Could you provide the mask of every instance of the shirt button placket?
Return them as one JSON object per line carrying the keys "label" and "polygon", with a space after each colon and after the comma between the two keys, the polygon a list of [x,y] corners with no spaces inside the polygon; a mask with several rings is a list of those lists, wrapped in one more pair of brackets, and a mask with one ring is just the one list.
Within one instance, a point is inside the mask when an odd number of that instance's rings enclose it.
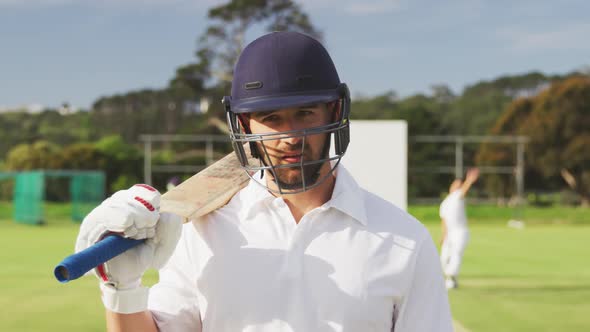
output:
{"label": "shirt button placket", "polygon": [[290,278],[297,280],[302,280],[304,253],[306,246],[306,236],[309,230],[310,224],[311,226],[313,211],[312,213],[305,215],[294,228],[287,248],[286,257],[287,270]]}
{"label": "shirt button placket", "polygon": [[275,198],[270,204],[269,208],[273,211],[271,220],[273,225],[274,225],[275,231],[276,240],[280,241],[284,244],[280,248],[286,248],[291,238],[292,234],[292,227],[291,222],[293,218],[285,202],[280,198]]}

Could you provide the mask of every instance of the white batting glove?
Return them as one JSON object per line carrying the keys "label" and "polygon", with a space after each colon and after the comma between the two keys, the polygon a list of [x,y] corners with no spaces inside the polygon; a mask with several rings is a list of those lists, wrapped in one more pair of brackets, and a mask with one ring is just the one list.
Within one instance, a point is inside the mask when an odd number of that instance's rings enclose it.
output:
{"label": "white batting glove", "polygon": [[125,313],[139,312],[147,309],[148,289],[141,286],[141,277],[148,268],[159,269],[165,264],[173,252],[180,237],[182,221],[180,217],[167,213],[159,214],[160,193],[152,187],[141,184],[117,192],[103,202],[84,218],[76,243],[76,252],[83,250],[97,242],[110,233],[117,233],[125,237],[136,239],[147,239],[144,243],[131,249],[92,270],[99,279],[103,295],[102,299],[106,308],[114,312]]}

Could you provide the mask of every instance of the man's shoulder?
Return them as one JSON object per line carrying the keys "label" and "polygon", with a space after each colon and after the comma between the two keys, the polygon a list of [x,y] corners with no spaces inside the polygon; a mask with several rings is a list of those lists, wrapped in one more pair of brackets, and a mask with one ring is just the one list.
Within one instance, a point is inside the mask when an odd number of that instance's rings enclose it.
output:
{"label": "man's shoulder", "polygon": [[205,215],[191,221],[197,230],[207,229],[211,226],[226,223],[232,224],[237,223],[240,216],[243,212],[244,208],[247,204],[245,197],[247,195],[246,188],[242,188],[225,204],[212,211]]}
{"label": "man's shoulder", "polygon": [[367,215],[367,226],[371,231],[392,233],[416,239],[422,238],[427,231],[424,225],[409,213],[401,208],[377,195],[366,190],[362,189],[365,203],[365,207]]}

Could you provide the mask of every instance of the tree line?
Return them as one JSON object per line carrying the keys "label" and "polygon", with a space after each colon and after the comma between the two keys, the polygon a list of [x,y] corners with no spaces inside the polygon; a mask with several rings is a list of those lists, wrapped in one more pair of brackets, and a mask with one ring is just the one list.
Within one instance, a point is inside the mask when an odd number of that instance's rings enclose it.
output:
{"label": "tree line", "polygon": [[[209,9],[209,25],[199,38],[194,62],[179,66],[165,88],[140,90],[98,98],[89,109],[71,114],[60,114],[57,110],[47,109],[37,114],[15,112],[0,114],[0,170],[57,169],[106,169],[109,193],[142,180],[143,151],[138,137],[143,134],[224,134],[219,125],[226,118],[220,102],[222,96],[229,93],[233,63],[244,45],[244,34],[252,29],[300,31],[322,40],[322,34],[296,3],[288,0],[233,1]],[[546,75],[538,71],[516,75],[507,75],[491,80],[476,82],[457,94],[444,84],[433,85],[427,92],[401,98],[393,90],[371,97],[353,96],[351,118],[356,119],[402,119],[408,122],[409,135],[527,135],[530,139],[526,151],[525,187],[533,192],[552,192],[567,191],[573,197],[572,202],[587,204],[590,200],[590,139],[589,132],[590,79],[587,74],[575,72],[558,75]],[[409,142],[409,197],[437,197],[443,193],[452,179],[450,174],[432,174],[411,171],[422,166],[450,166],[454,161],[452,145],[418,144]],[[465,164],[469,166],[499,166],[514,165],[514,146],[479,144],[466,149]],[[170,143],[159,147],[154,157],[156,163],[196,164],[204,160],[203,148],[183,143]],[[487,175],[479,183],[480,194],[488,193],[493,196],[514,196],[513,176]],[[200,100],[205,97],[212,102],[206,113],[195,111]],[[159,175],[153,180],[163,189],[167,175]],[[228,145],[218,147],[225,152],[231,149]]]}

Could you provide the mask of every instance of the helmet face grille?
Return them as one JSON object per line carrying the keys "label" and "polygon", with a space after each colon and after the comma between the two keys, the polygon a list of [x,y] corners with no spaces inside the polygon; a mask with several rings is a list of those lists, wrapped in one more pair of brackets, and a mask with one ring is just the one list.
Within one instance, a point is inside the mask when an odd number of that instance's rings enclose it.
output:
{"label": "helmet face grille", "polygon": [[[224,102],[230,135],[234,148],[244,170],[257,182],[271,191],[278,194],[293,194],[306,191],[319,185],[324,181],[328,179],[330,175],[336,168],[347,149],[349,142],[349,130],[350,96],[346,84],[342,83],[337,90],[340,110],[330,123],[321,126],[294,130],[262,133],[252,133],[247,125],[240,125],[240,115],[232,111],[229,102],[229,97],[224,98]],[[322,134],[327,136],[323,152],[318,159],[301,159],[298,163],[276,165],[272,163],[268,150],[264,147],[267,141],[277,141],[295,137],[302,138],[301,155],[304,155],[305,140],[309,137]],[[251,176],[260,170],[264,174],[272,174],[273,179],[280,178],[276,175],[284,168],[300,169],[302,182],[288,185],[275,181],[273,188],[268,187],[265,178]],[[319,171],[321,166],[326,163],[330,164],[330,172],[320,177]],[[245,144],[250,146],[249,152],[242,148]]]}
{"label": "helmet face grille", "polygon": [[231,95],[231,107],[233,112],[239,113],[291,107],[333,100],[339,98],[335,91],[341,83],[332,59],[324,47],[316,40],[304,34],[293,32],[274,32],[261,37],[251,43],[244,49],[235,67]]}
{"label": "helmet face grille", "polygon": [[[330,137],[342,130],[348,129],[348,123],[334,122],[323,126],[301,130],[296,130],[285,132],[254,134],[250,134],[238,132],[232,132],[231,137],[236,146],[244,146],[244,143],[251,143],[251,149],[257,150],[260,156],[258,160],[248,159],[246,155],[242,155],[242,166],[254,180],[272,192],[282,195],[289,194],[294,194],[306,191],[319,185],[324,181],[328,179],[330,175],[335,169],[341,160],[343,153],[337,153]],[[304,156],[305,141],[307,137],[319,134],[325,134],[327,138],[321,154],[320,158],[308,160],[301,158],[300,162],[285,164],[273,164],[270,154],[265,143],[268,141],[275,141],[292,137],[299,137],[303,140],[301,146],[300,154]],[[296,169],[300,170],[301,177],[300,182],[292,183],[286,183],[278,181],[282,169]],[[266,172],[274,184],[273,188],[266,186],[268,185],[262,177],[253,177],[252,175],[261,171],[262,173]],[[320,177],[320,169],[325,163],[330,163],[330,171]]]}

